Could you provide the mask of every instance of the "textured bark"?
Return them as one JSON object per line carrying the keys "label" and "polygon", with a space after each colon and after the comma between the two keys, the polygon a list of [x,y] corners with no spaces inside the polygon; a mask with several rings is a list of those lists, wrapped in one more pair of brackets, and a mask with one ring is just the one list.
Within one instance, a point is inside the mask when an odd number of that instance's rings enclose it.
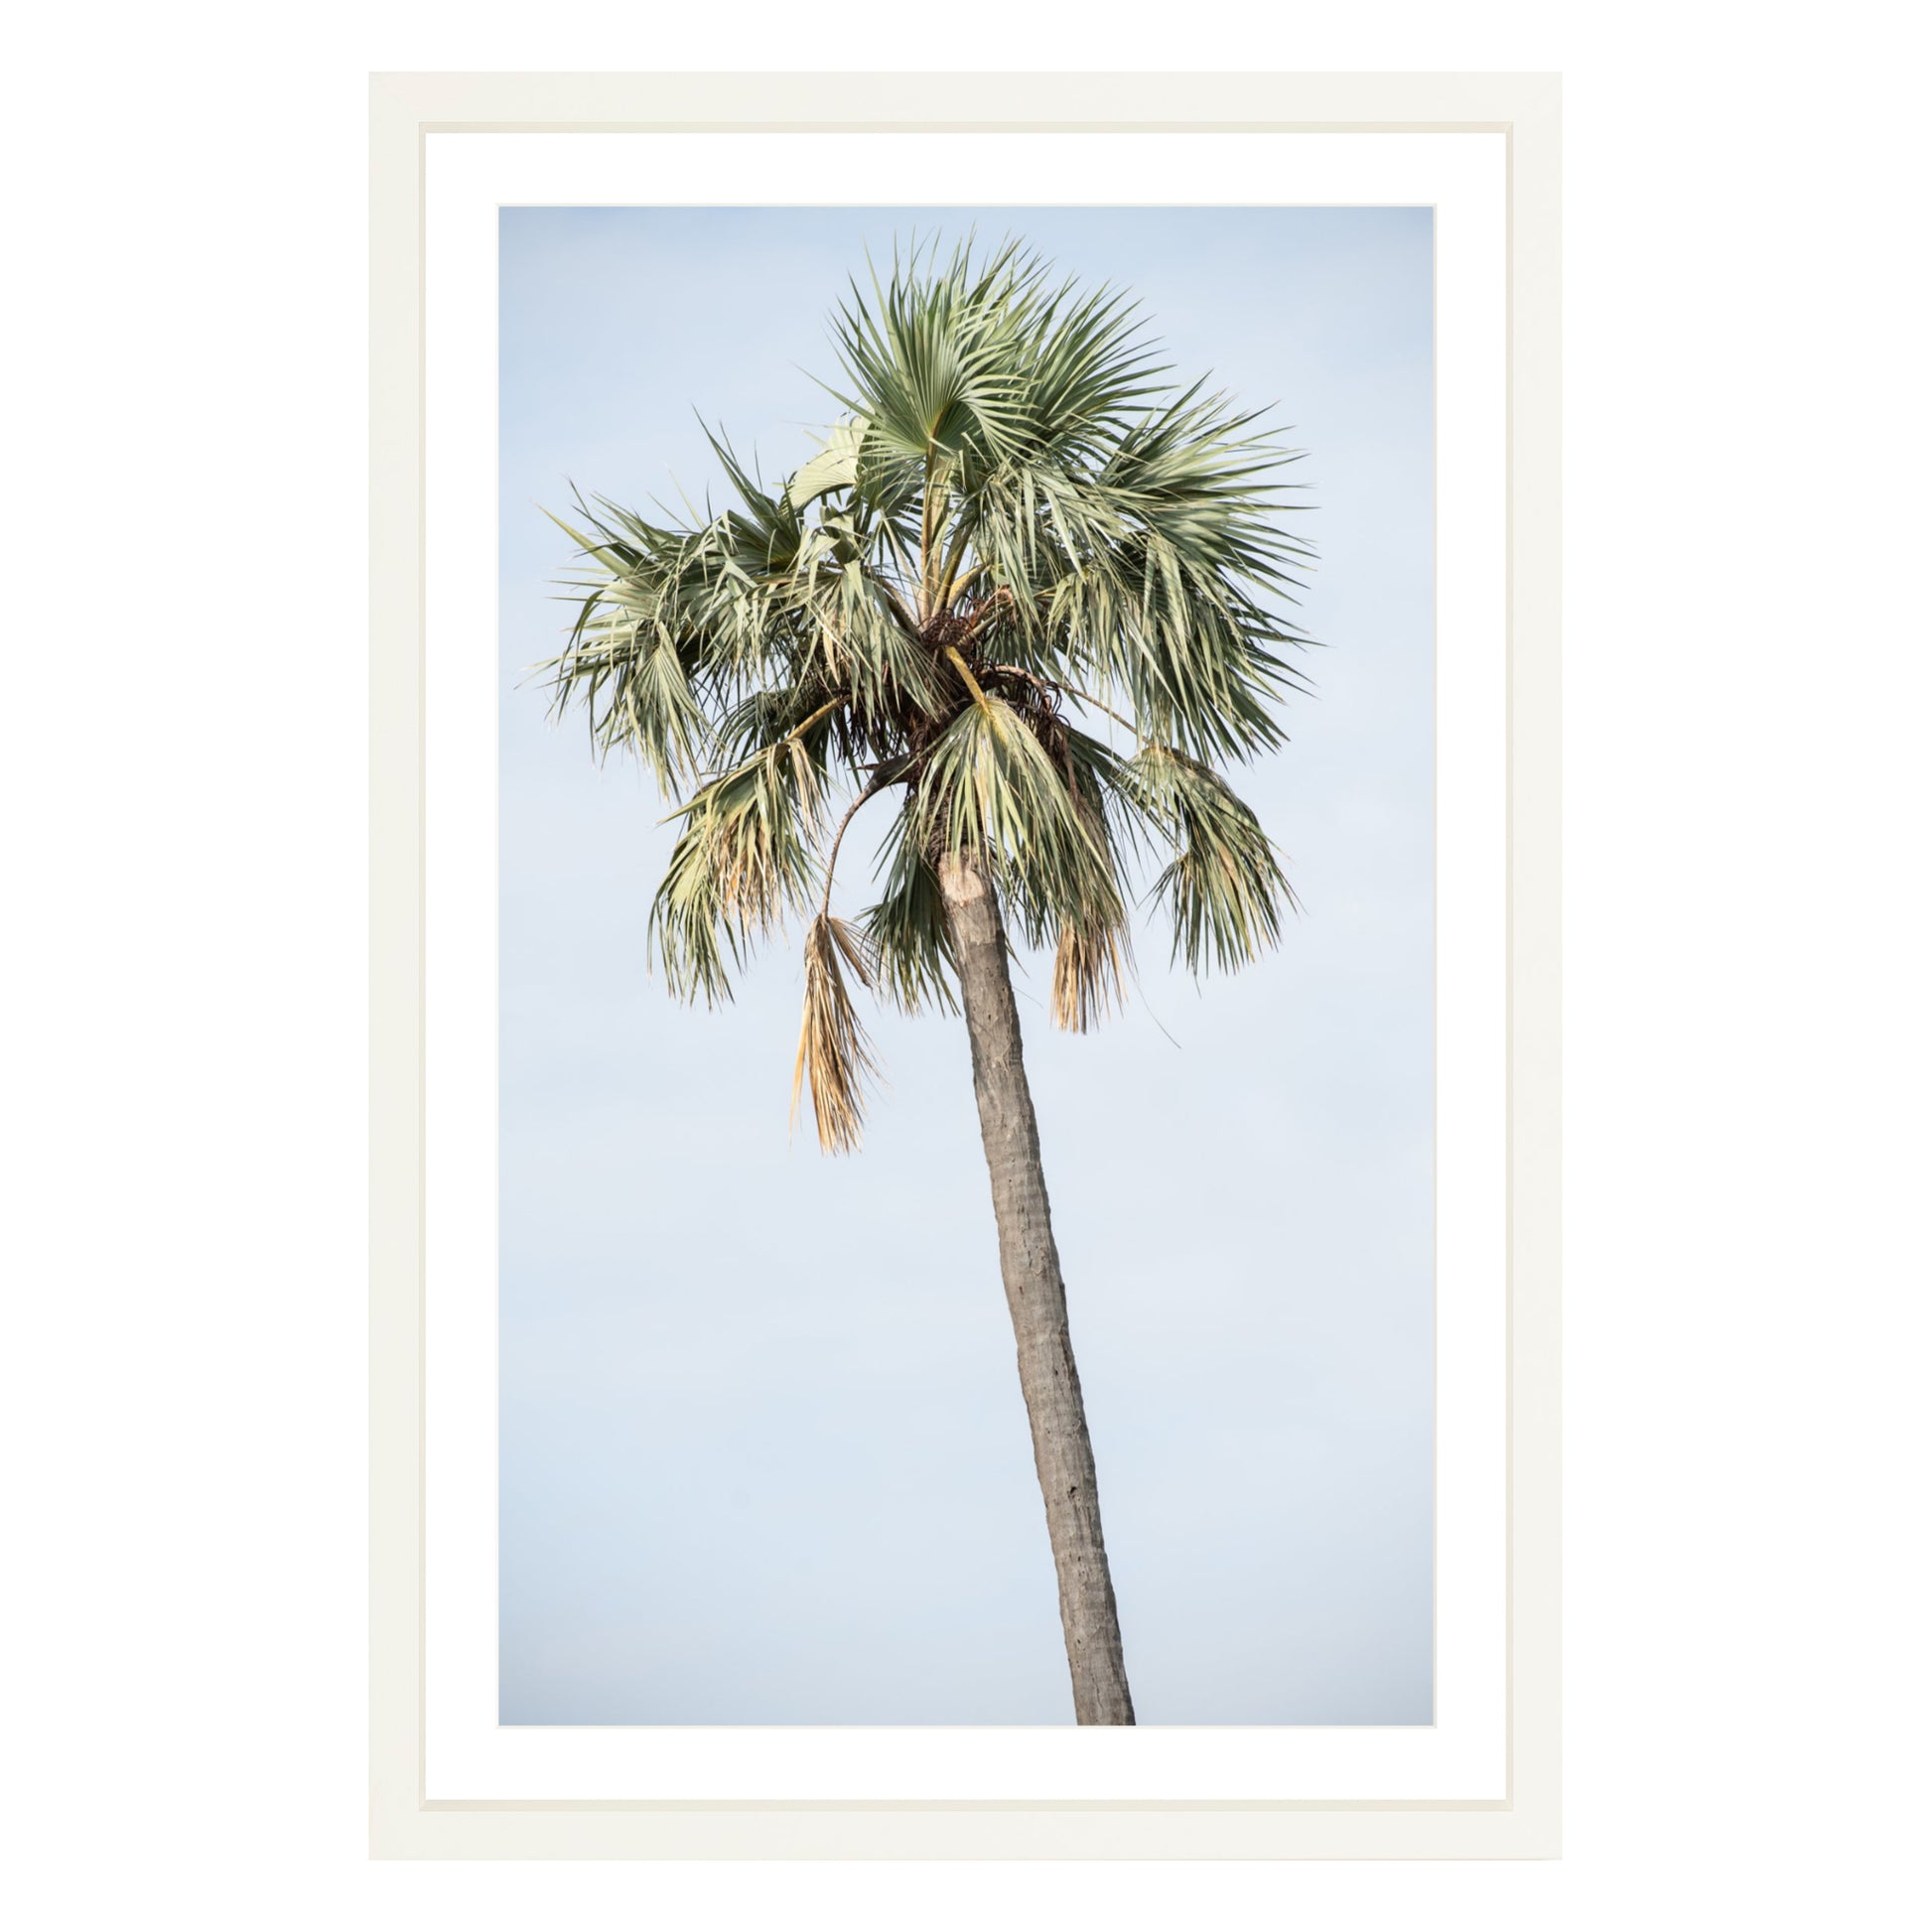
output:
{"label": "textured bark", "polygon": [[1070,1340],[1064,1291],[1042,1172],[1035,1117],[1023,1063],[1022,1040],[996,894],[979,865],[971,857],[947,857],[940,864],[940,880],[956,954],[984,1145],[991,1181],[1002,1269],[1058,1585],[1060,1609],[1078,1725],[1132,1725],[1134,1718],[1101,1524],[1094,1461]]}

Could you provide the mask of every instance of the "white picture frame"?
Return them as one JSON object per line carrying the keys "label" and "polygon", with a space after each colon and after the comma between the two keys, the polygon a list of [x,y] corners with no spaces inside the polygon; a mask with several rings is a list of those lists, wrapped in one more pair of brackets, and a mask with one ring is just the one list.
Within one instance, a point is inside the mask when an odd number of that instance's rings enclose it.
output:
{"label": "white picture frame", "polygon": [[[1528,1858],[1557,1852],[1558,1057],[1558,83],[1539,75],[1006,75],[948,90],[949,101],[998,102],[999,120],[911,117],[904,104],[930,94],[911,75],[376,75],[372,88],[371,1720],[372,1851],[384,1858]],[[1357,1779],[1284,1787],[1233,1767],[1160,1792],[1073,1777],[1048,1794],[983,1765],[947,1789],[944,1732],[916,1796],[857,1796],[814,1757],[810,1731],[761,1776],[693,1774],[689,1788],[597,1781],[466,1783],[432,1762],[447,1725],[438,1674],[461,1641],[431,1607],[430,1521],[450,1548],[452,1505],[432,1502],[431,1467],[480,1458],[475,1437],[431,1452],[453,1404],[428,1394],[456,1344],[449,1319],[429,1320],[431,1176],[442,1139],[425,1074],[434,981],[426,975],[426,750],[443,722],[429,621],[432,533],[439,515],[463,516],[432,464],[428,429],[442,346],[427,321],[430,145],[444,136],[641,135],[733,140],[781,132],[862,135],[1320,138],[1489,134],[1501,142],[1504,377],[1492,406],[1502,478],[1503,694],[1495,751],[1506,1006],[1493,1055],[1506,1191],[1495,1403],[1498,1668],[1495,1774],[1447,1797]],[[1229,1733],[1190,1732],[1208,1762]]]}

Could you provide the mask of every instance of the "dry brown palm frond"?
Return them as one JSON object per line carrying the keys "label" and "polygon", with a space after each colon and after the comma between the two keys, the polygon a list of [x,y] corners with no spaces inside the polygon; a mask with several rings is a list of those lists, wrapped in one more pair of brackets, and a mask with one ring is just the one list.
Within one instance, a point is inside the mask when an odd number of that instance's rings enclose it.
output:
{"label": "dry brown palm frond", "polygon": [[1050,1009],[1053,1024],[1061,1030],[1082,1033],[1090,1031],[1101,1019],[1125,1004],[1124,977],[1124,927],[1109,924],[1090,929],[1070,922],[1060,928],[1052,979]]}
{"label": "dry brown palm frond", "polygon": [[878,1073],[869,1038],[857,1019],[843,974],[846,965],[869,987],[873,976],[862,940],[845,922],[822,911],[808,925],[804,942],[805,988],[803,1017],[794,1076],[791,1119],[795,1126],[801,1092],[808,1078],[813,1115],[821,1151],[832,1154],[857,1152],[861,1140],[864,1083]]}

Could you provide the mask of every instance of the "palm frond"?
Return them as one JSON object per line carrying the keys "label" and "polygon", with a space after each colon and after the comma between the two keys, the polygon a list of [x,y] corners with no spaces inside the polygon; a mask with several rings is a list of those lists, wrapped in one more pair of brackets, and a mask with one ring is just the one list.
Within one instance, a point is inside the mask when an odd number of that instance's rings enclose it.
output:
{"label": "palm frond", "polygon": [[1282,908],[1300,909],[1272,844],[1253,812],[1213,770],[1172,748],[1149,746],[1122,766],[1122,782],[1148,820],[1162,828],[1175,847],[1174,857],[1155,883],[1154,895],[1165,897],[1173,923],[1173,954],[1198,975],[1209,963],[1227,972],[1252,961],[1279,941]]}
{"label": "palm frond", "polygon": [[1036,943],[1064,917],[1085,917],[1120,898],[1111,854],[1095,816],[1082,802],[1028,721],[1003,699],[983,693],[951,722],[929,751],[910,809],[926,850],[936,853],[971,851],[981,856],[1015,903],[1031,943]]}
{"label": "palm frond", "polygon": [[861,1144],[865,1084],[879,1073],[869,1039],[857,1018],[843,974],[848,966],[864,985],[872,980],[862,941],[844,921],[822,911],[807,925],[804,946],[805,994],[792,1091],[791,1118],[795,1125],[802,1089],[808,1084],[819,1149],[829,1155],[856,1152]]}
{"label": "palm frond", "polygon": [[900,810],[880,849],[880,860],[890,855],[883,897],[862,915],[863,932],[875,963],[878,993],[909,1015],[933,1008],[950,1013],[959,1010],[952,983],[955,972],[951,936],[936,868],[924,849],[913,811]]}
{"label": "palm frond", "polygon": [[709,1005],[731,996],[725,956],[741,965],[753,944],[790,911],[804,908],[816,881],[815,847],[822,824],[823,773],[796,735],[766,747],[699,791],[678,814],[685,822],[652,904],[649,932],[673,993],[689,1001],[703,997]]}
{"label": "palm frond", "polygon": [[1073,920],[1062,924],[1056,946],[1049,1011],[1054,1025],[1064,1031],[1087,1033],[1104,1017],[1125,1003],[1124,980],[1128,962],[1129,937],[1124,920],[1092,927]]}

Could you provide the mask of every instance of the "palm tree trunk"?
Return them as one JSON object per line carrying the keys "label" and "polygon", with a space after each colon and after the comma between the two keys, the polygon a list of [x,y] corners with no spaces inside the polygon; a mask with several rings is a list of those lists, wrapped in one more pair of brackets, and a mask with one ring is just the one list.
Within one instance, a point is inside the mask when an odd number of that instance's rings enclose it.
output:
{"label": "palm tree trunk", "polygon": [[1129,1725],[1135,1723],[1100,1518],[1094,1460],[1070,1339],[1064,1292],[1041,1165],[1035,1117],[1023,1063],[1022,1040],[997,897],[989,879],[972,855],[943,857],[939,874],[959,972],[985,1153],[990,1173],[1002,1270],[1058,1584],[1060,1611],[1072,1683],[1076,1724]]}

